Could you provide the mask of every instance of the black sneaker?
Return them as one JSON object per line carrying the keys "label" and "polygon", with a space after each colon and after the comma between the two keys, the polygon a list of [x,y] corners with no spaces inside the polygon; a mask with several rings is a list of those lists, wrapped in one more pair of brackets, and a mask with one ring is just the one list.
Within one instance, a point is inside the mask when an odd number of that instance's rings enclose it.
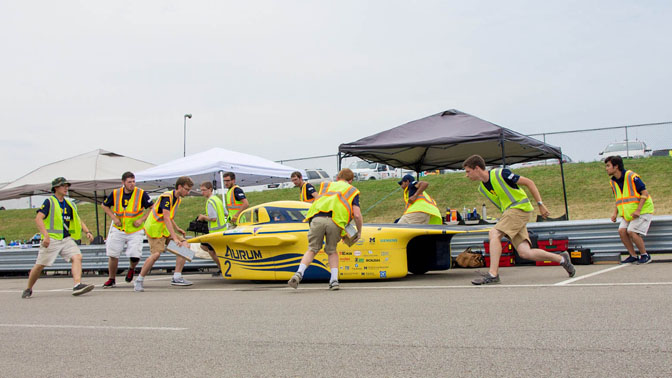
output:
{"label": "black sneaker", "polygon": [[563,267],[567,272],[569,276],[570,277],[574,277],[576,272],[574,265],[572,264],[570,256],[568,252],[562,252],[560,255],[562,256],[564,260],[562,264],[561,264]]}
{"label": "black sneaker", "polygon": [[22,293],[22,299],[29,299],[32,295],[32,289],[25,289]]}
{"label": "black sneaker", "polygon": [[91,284],[87,284],[81,283],[79,284],[73,288],[73,296],[78,296],[86,293],[93,290],[95,286]]}
{"label": "black sneaker", "polygon": [[223,271],[219,270],[216,272],[212,273],[212,277],[218,277],[222,276],[222,272]]}
{"label": "black sneaker", "polygon": [[638,258],[637,257],[629,256],[627,256],[629,257],[620,262],[622,263],[621,264],[633,263],[637,263],[638,262]]}
{"label": "black sneaker", "polygon": [[482,273],[479,272],[482,276],[471,281],[473,285],[484,285],[495,284],[499,284],[500,282],[499,276],[493,277],[488,273],[490,272]]}
{"label": "black sneaker", "polygon": [[640,264],[647,264],[651,262],[652,260],[649,254],[643,254],[645,255],[641,255],[637,263]]}
{"label": "black sneaker", "polygon": [[116,287],[116,283],[115,279],[108,279],[103,285],[103,289],[112,288]]}
{"label": "black sneaker", "polygon": [[129,283],[133,281],[134,271],[134,269],[129,269],[125,277],[125,281]]}

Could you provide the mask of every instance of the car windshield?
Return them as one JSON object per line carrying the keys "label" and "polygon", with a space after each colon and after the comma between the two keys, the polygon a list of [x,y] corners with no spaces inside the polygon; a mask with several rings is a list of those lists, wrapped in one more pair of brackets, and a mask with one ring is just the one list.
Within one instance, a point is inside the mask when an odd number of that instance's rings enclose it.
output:
{"label": "car windshield", "polygon": [[608,145],[604,152],[606,153],[611,152],[623,151],[630,150],[644,150],[644,147],[642,142],[628,142],[627,149],[626,146],[626,142],[620,142],[618,143],[613,143]]}
{"label": "car windshield", "polygon": [[350,167],[352,169],[375,169],[375,163],[369,163],[365,161],[359,161],[352,163]]}
{"label": "car windshield", "polygon": [[321,178],[319,174],[316,171],[312,170],[307,170],[306,172],[308,176],[308,179],[319,179]]}
{"label": "car windshield", "polygon": [[265,207],[269,215],[271,223],[280,222],[284,223],[293,222],[302,222],[305,218],[308,209],[285,208],[275,207]]}

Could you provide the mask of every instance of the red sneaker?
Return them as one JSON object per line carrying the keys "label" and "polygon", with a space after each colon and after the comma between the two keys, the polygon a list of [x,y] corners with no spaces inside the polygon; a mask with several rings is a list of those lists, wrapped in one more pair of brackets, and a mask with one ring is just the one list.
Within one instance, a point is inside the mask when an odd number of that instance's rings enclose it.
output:
{"label": "red sneaker", "polygon": [[114,288],[116,285],[115,279],[108,279],[103,285],[103,287],[104,289],[109,288]]}
{"label": "red sneaker", "polygon": [[129,283],[132,282],[134,274],[134,269],[129,269],[125,278],[125,281]]}

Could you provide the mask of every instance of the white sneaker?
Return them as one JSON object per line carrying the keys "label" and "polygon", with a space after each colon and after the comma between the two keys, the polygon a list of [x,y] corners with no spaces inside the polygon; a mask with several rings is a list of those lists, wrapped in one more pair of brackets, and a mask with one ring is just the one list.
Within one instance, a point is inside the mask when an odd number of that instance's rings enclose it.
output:
{"label": "white sneaker", "polygon": [[341,289],[338,281],[331,281],[329,284],[329,290],[333,291]]}
{"label": "white sneaker", "polygon": [[296,289],[302,279],[302,274],[298,272],[296,272],[291,278],[288,282],[288,285],[293,288]]}
{"label": "white sneaker", "polygon": [[193,284],[191,281],[186,280],[182,277],[175,279],[174,277],[171,281],[171,285],[178,286],[189,286]]}
{"label": "white sneaker", "polygon": [[134,284],[134,291],[139,292],[144,292],[144,287],[143,285],[144,281],[140,281],[136,279],[135,283]]}

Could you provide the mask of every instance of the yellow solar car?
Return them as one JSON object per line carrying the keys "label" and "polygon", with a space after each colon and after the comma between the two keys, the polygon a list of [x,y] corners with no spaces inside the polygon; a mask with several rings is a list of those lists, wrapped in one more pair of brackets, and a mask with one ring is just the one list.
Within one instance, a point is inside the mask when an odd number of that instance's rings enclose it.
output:
{"label": "yellow solar car", "polygon": [[[307,236],[309,224],[303,220],[311,204],[295,201],[275,201],[252,207],[241,213],[237,227],[223,232],[216,232],[190,239],[189,243],[206,243],[213,247],[220,261],[224,278],[238,280],[288,280],[297,269],[301,259],[308,247]],[[338,245],[339,261],[339,280],[387,279],[405,277],[409,272],[420,274],[433,270],[445,270],[451,268],[450,241],[455,234],[468,231],[455,227],[432,225],[364,224],[361,240],[350,247],[340,241]],[[321,250],[304,275],[304,280],[327,280],[330,276],[327,255]]]}

